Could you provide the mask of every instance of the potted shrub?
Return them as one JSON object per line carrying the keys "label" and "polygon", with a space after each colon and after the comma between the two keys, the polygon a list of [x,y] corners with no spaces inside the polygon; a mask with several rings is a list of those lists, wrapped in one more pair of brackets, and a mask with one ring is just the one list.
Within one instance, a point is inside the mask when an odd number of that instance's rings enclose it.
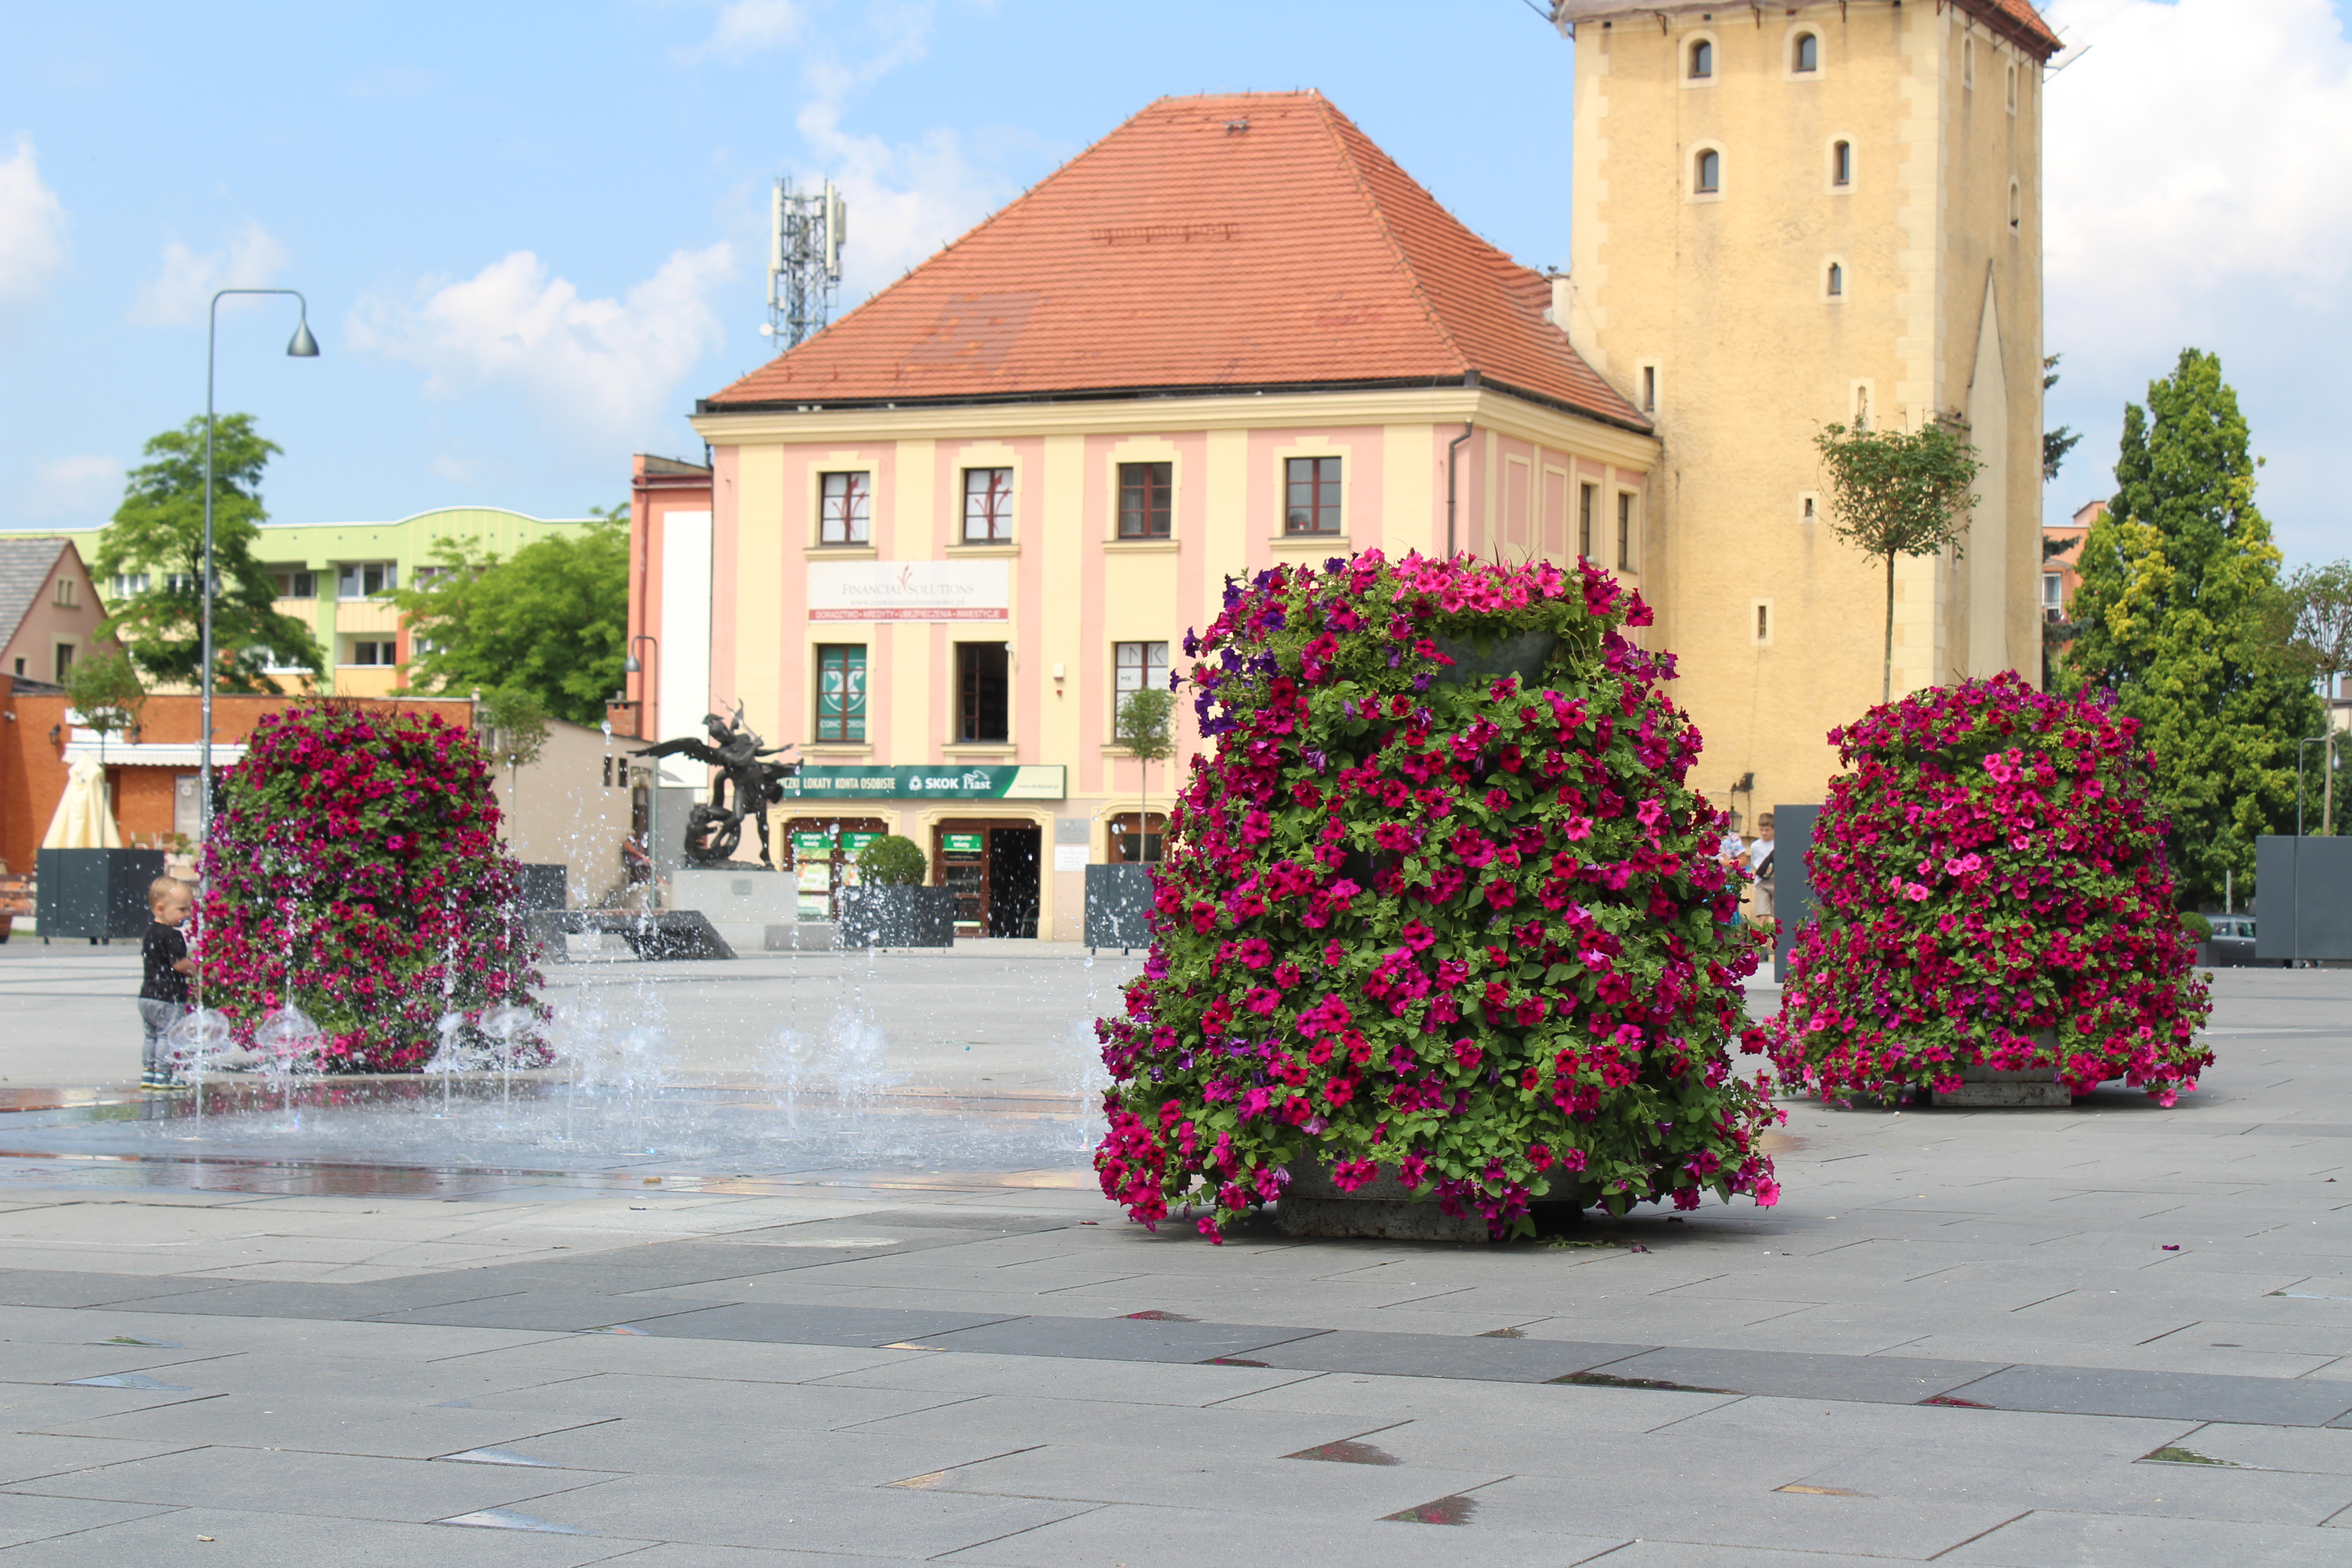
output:
{"label": "potted shrub", "polygon": [[1817,912],[1793,937],[1781,1008],[1768,1026],[1771,1049],[1784,1075],[1825,1097],[1960,1096],[1970,1081],[2046,1086],[2054,1104],[2119,1077],[2169,1106],[2213,1058],[2195,1039],[2210,1009],[2207,983],[2193,971],[2196,941],[2179,915],[2151,786],[2152,763],[2133,720],[2116,713],[2104,696],[2065,698],[2035,691],[2011,672],[1912,694],[1831,735],[1847,772],[1832,782],[1806,857]]}
{"label": "potted shrub", "polygon": [[927,858],[918,843],[900,835],[883,835],[867,843],[856,858],[859,885],[845,891],[838,939],[843,947],[949,947],[953,942],[954,895],[950,889],[923,886]]}
{"label": "potted shrub", "polygon": [[1151,910],[1152,950],[1119,1015],[1097,1022],[1112,1084],[1096,1163],[1103,1190],[1147,1226],[1189,1205],[1209,1237],[1297,1184],[1317,1203],[1373,1194],[1478,1221],[1475,1235],[1525,1234],[1537,1202],[1697,1205],[1704,1191],[1772,1203],[1779,1192],[1758,1137],[1773,1116],[1766,1088],[1734,1075],[1727,1048],[1744,1026],[1742,987],[1761,946],[1738,921],[1738,887],[1714,857],[1723,815],[1684,784],[1700,739],[1660,688],[1672,665],[1620,635],[1650,613],[1600,571],[1366,553],[1314,567],[1284,565],[1229,588],[1223,615],[1186,646],[1201,735],[1212,742],[1174,806]]}

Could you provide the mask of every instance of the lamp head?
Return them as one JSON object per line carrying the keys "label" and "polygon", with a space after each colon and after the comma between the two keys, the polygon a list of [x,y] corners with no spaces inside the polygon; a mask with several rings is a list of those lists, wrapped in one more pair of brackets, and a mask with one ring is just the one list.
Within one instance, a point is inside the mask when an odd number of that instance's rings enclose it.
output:
{"label": "lamp head", "polygon": [[623,670],[624,674],[637,674],[643,672],[643,666],[633,653],[625,658]]}
{"label": "lamp head", "polygon": [[289,357],[318,357],[320,353],[318,343],[309,329],[306,316],[298,325],[298,331],[290,342],[286,352]]}

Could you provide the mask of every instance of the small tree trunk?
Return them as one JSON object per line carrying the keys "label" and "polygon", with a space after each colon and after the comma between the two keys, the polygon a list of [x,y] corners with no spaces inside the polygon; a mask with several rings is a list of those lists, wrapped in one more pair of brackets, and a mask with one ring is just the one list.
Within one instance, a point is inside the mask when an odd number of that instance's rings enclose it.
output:
{"label": "small tree trunk", "polygon": [[1891,701],[1893,634],[1895,615],[1895,552],[1890,550],[1886,556],[1886,591],[1885,629],[1885,656],[1883,672],[1882,704]]}

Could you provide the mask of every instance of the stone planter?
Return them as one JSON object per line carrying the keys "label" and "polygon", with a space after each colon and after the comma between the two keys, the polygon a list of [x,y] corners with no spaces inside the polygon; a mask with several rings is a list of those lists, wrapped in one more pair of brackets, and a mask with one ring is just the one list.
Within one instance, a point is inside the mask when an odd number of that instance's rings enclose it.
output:
{"label": "stone planter", "polygon": [[1489,681],[1501,675],[1517,675],[1524,688],[1535,687],[1538,676],[1549,662],[1559,639],[1549,632],[1528,632],[1507,637],[1486,638],[1435,636],[1431,640],[1454,663],[1433,678],[1440,684],[1455,685]]}
{"label": "stone planter", "polygon": [[[1976,1063],[1961,1070],[1962,1088],[1955,1091],[1933,1091],[1930,1103],[1940,1108],[2067,1108],[2072,1106],[2072,1094],[2057,1078],[2055,1067],[2001,1072]],[[2055,1049],[2055,1031],[2043,1030],[2034,1036],[2037,1046]]]}
{"label": "stone planter", "polygon": [[955,894],[950,889],[916,885],[880,885],[846,890],[836,936],[841,948],[879,948],[951,947],[954,940]]}
{"label": "stone planter", "polygon": [[[1415,1201],[1391,1170],[1351,1194],[1339,1191],[1320,1165],[1295,1164],[1286,1167],[1291,1179],[1274,1206],[1275,1227],[1283,1235],[1300,1237],[1356,1237],[1486,1243],[1490,1239],[1485,1219],[1474,1209],[1458,1217],[1448,1215],[1433,1196]],[[1598,1189],[1555,1177],[1550,1195],[1531,1206],[1540,1221],[1549,1210],[1580,1210],[1598,1199]]]}

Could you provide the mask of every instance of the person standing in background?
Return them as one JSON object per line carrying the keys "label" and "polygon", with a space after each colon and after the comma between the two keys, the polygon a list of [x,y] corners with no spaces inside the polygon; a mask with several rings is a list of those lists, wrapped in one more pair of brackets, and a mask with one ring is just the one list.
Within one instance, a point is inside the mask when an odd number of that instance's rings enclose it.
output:
{"label": "person standing in background", "polygon": [[1764,813],[1759,818],[1759,837],[1746,849],[1745,858],[1754,886],[1753,917],[1759,922],[1774,918],[1774,819],[1771,813]]}

